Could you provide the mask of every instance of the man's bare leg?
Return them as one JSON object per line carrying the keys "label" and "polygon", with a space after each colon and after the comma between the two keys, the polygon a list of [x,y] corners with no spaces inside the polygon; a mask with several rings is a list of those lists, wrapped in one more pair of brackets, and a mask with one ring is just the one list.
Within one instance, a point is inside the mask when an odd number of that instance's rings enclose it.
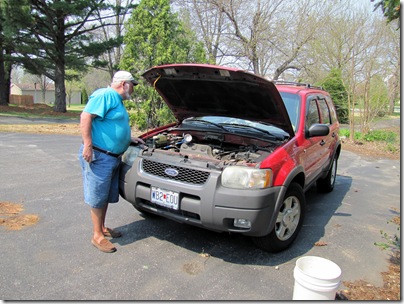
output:
{"label": "man's bare leg", "polygon": [[101,208],[91,208],[91,217],[93,224],[93,237],[96,242],[100,244],[101,240],[105,238],[104,235],[103,231],[105,230],[104,224],[106,215],[107,207],[108,209],[108,203],[105,207]]}

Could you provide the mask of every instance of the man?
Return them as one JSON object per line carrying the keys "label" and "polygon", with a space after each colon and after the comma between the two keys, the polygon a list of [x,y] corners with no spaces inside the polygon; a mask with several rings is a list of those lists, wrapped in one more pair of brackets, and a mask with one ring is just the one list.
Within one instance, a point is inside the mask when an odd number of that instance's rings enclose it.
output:
{"label": "man", "polygon": [[[82,143],[79,153],[79,157],[82,170],[85,203],[91,206],[91,217],[93,225],[93,233],[92,244],[103,252],[116,252],[116,247],[104,237],[116,238],[121,237],[121,232],[105,227],[105,219],[109,203],[116,203],[119,199],[119,168],[121,161],[121,156],[131,143],[131,132],[128,114],[122,100],[128,100],[133,92],[133,87],[138,83],[128,71],[119,71],[114,74],[110,87],[96,90],[90,97],[81,115],[80,126],[82,137]],[[143,142],[139,138],[133,140]]]}

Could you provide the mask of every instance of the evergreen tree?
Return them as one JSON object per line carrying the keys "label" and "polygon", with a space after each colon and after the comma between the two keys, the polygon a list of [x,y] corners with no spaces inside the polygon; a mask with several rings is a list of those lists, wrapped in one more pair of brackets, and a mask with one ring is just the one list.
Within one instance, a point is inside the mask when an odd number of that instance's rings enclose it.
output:
{"label": "evergreen tree", "polygon": [[0,57],[0,105],[8,105],[9,101],[11,78],[10,80],[11,71],[14,61],[13,56],[16,47],[19,43],[19,29],[26,27],[30,20],[29,7],[26,0],[0,0],[0,46],[1,50]]}
{"label": "evergreen tree", "polygon": [[[59,112],[66,112],[66,90],[65,86],[66,70],[85,71],[89,58],[93,58],[92,65],[107,64],[98,60],[99,56],[108,50],[122,43],[119,39],[112,38],[106,41],[96,42],[92,35],[96,29],[109,25],[104,21],[119,13],[120,9],[109,6],[105,0],[56,0],[52,1],[30,0],[32,23],[30,27],[24,29],[25,35],[24,42],[18,48],[19,53],[23,59],[21,60],[27,70],[33,74],[40,74],[45,75],[55,82],[55,100],[54,111]],[[98,16],[103,16],[102,20]]]}
{"label": "evergreen tree", "polygon": [[342,74],[340,69],[333,68],[328,75],[320,84],[325,90],[329,92],[333,101],[335,105],[338,117],[340,123],[348,123],[349,119],[348,115],[348,111],[347,98],[348,94],[343,84],[342,79]]}
{"label": "evergreen tree", "polygon": [[[131,72],[139,78],[141,73],[152,66],[171,63],[197,62],[202,63],[207,62],[206,56],[201,43],[197,42],[191,31],[187,31],[180,22],[177,15],[171,12],[169,0],[142,0],[132,14],[126,25],[126,34],[124,38],[125,48],[120,67]],[[174,121],[171,112],[152,87],[145,86],[136,86],[135,91],[136,98],[142,103],[137,103],[132,106],[136,108],[135,114],[132,114],[131,121],[136,123],[139,128],[143,129],[147,127],[156,127]]]}
{"label": "evergreen tree", "polygon": [[[387,19],[387,23],[397,19],[401,19],[400,18],[401,5],[400,0],[380,0],[375,3],[374,10],[376,10],[380,7],[382,10],[384,15]],[[400,21],[397,22],[398,28],[400,27]],[[373,2],[376,0],[370,0]]]}

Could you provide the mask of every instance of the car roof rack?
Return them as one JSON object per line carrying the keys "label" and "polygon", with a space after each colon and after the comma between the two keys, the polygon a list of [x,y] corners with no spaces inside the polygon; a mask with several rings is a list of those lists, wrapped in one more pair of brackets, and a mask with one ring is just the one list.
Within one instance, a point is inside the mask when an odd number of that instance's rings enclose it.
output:
{"label": "car roof rack", "polygon": [[310,84],[306,83],[294,82],[288,81],[276,80],[271,81],[276,84],[283,85],[288,85],[303,86],[307,88],[311,88],[323,90],[323,87],[319,86],[314,86]]}

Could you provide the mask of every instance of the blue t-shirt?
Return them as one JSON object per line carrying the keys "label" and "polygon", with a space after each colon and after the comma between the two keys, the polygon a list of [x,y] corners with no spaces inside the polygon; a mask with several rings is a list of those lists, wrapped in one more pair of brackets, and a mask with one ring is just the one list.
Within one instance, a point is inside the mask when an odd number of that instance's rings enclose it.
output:
{"label": "blue t-shirt", "polygon": [[120,154],[124,152],[128,147],[131,141],[131,131],[129,123],[129,116],[123,104],[121,96],[113,88],[103,88],[95,91],[89,98],[89,100],[83,111],[88,113],[98,115],[93,119],[92,126],[92,141],[93,145],[102,149],[107,150],[113,153]]}

